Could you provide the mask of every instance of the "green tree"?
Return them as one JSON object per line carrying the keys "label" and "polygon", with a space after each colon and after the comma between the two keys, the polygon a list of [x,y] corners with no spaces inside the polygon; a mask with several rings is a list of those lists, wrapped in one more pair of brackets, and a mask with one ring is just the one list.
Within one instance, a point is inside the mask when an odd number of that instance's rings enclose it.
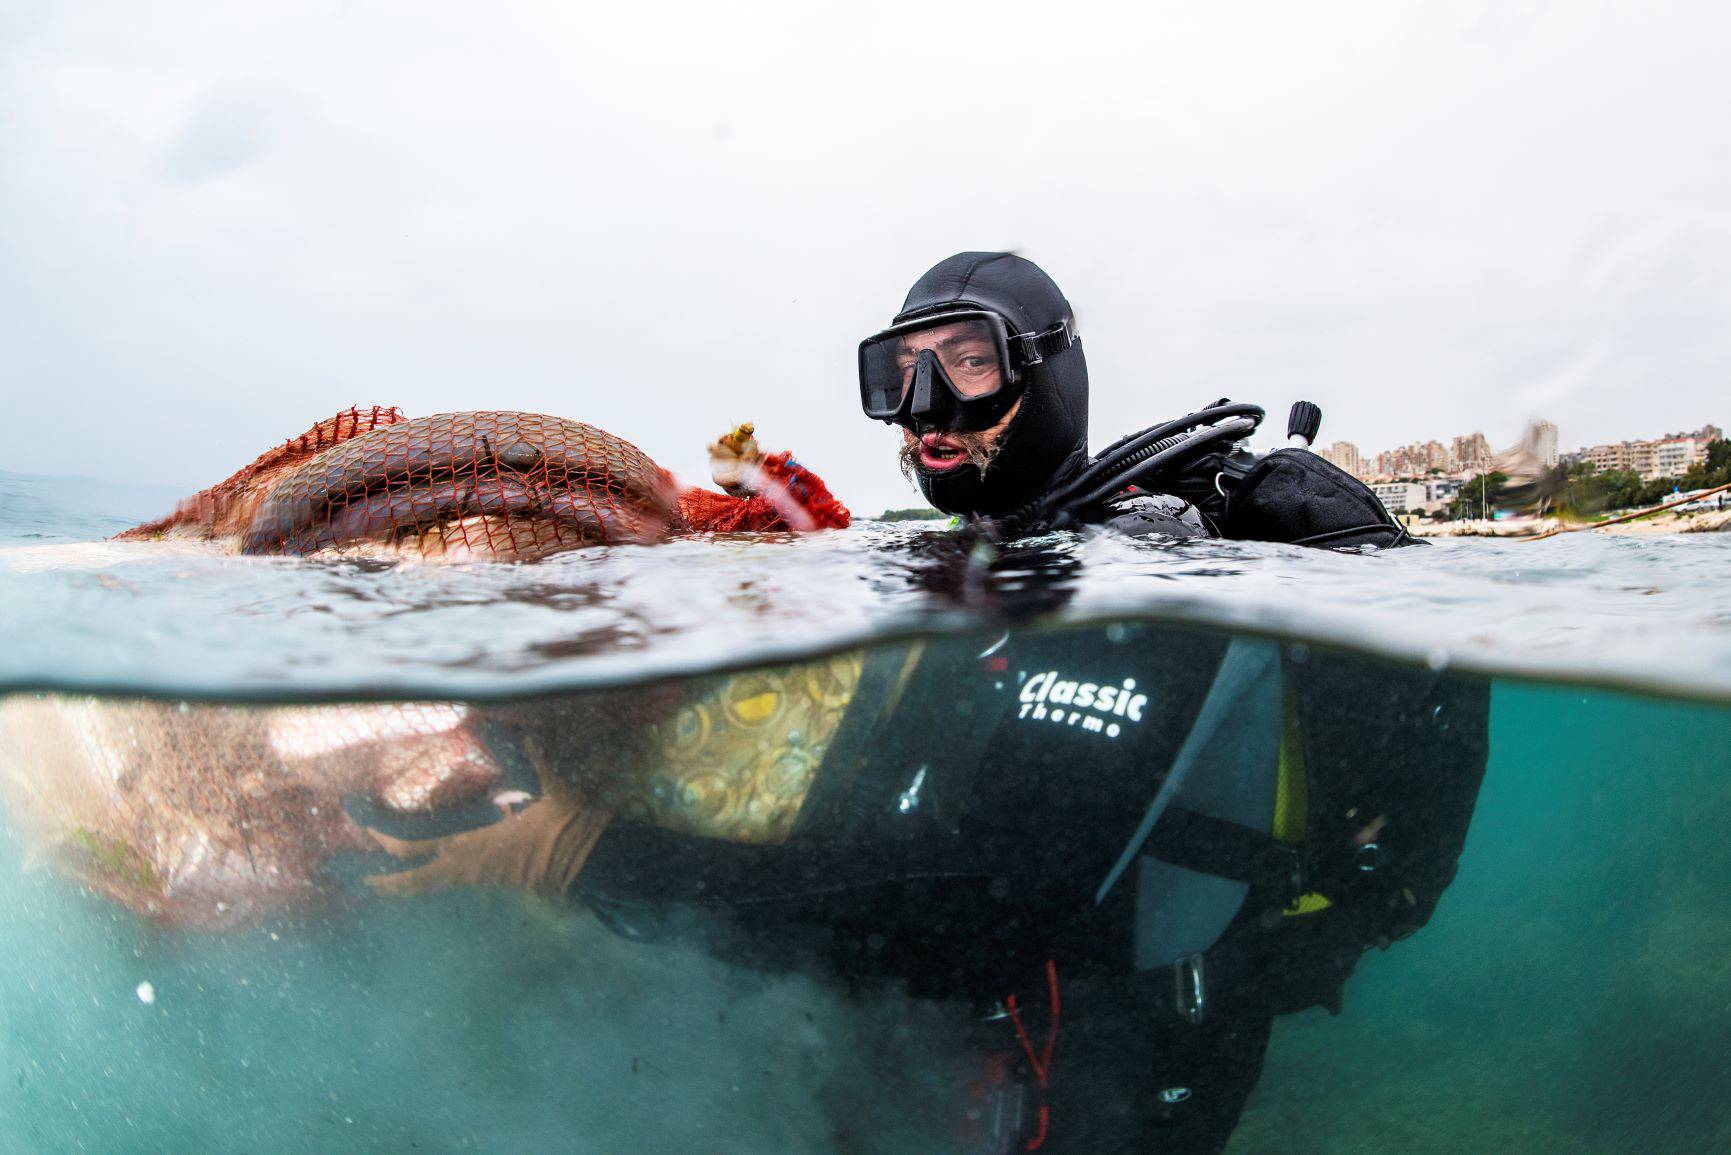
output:
{"label": "green tree", "polygon": [[1706,464],[1708,471],[1716,473],[1722,479],[1720,483],[1731,479],[1731,440],[1718,439],[1708,445]]}
{"label": "green tree", "polygon": [[1720,439],[1710,443],[1704,460],[1690,467],[1680,480],[1681,488],[1686,491],[1708,488],[1731,483],[1731,441]]}
{"label": "green tree", "polygon": [[880,516],[878,520],[889,522],[894,522],[935,519],[947,516],[934,509],[927,507],[915,507],[911,508],[887,509]]}
{"label": "green tree", "polygon": [[1555,468],[1546,479],[1546,492],[1552,495],[1550,510],[1566,518],[1581,520],[1638,504],[1644,487],[1639,475],[1626,471],[1599,471],[1589,462]]}
{"label": "green tree", "polygon": [[1490,516],[1503,499],[1508,477],[1500,471],[1494,471],[1487,475],[1483,474],[1475,476],[1464,482],[1460,491],[1449,503],[1448,510],[1450,519],[1482,518]]}
{"label": "green tree", "polygon": [[1709,444],[1704,462],[1693,467],[1685,477],[1684,489],[1706,488],[1731,483],[1731,441],[1720,439]]}

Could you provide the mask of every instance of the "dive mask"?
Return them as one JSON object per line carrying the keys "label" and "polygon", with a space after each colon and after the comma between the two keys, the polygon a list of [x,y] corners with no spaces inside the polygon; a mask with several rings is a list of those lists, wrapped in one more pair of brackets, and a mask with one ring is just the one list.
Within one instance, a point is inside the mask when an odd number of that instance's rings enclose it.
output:
{"label": "dive mask", "polygon": [[910,428],[982,431],[999,422],[1021,395],[1026,383],[1026,369],[1071,346],[1076,338],[1068,321],[1040,334],[1010,333],[1002,315],[986,310],[960,310],[902,322],[860,342],[858,358],[862,409],[870,417]]}

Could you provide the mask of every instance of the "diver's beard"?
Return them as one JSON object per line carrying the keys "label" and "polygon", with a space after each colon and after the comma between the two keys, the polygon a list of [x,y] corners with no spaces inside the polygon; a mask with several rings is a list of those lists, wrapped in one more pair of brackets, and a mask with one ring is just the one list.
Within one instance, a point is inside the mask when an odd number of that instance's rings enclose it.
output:
{"label": "diver's beard", "polygon": [[905,479],[915,485],[919,476],[936,477],[948,476],[957,469],[973,467],[983,479],[1001,449],[1002,437],[993,437],[988,433],[955,431],[947,434],[961,445],[968,464],[941,471],[927,469],[919,463],[920,443],[917,437],[911,440],[904,435],[899,449],[898,458],[900,469]]}

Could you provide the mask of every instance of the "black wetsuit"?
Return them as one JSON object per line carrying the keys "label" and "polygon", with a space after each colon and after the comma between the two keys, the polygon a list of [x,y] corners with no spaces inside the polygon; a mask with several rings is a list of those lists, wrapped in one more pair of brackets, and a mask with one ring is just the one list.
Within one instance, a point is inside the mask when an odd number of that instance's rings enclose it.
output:
{"label": "black wetsuit", "polygon": [[[625,935],[700,937],[712,950],[762,966],[820,962],[859,985],[889,977],[919,996],[950,1000],[980,1053],[1005,1056],[996,1088],[976,1104],[962,1151],[1216,1150],[1224,1144],[1259,1074],[1273,1015],[1318,1004],[1333,1005],[1361,950],[1421,924],[1454,870],[1484,763],[1484,689],[1441,681],[1436,675],[1234,641],[1215,634],[1137,623],[1107,630],[1027,631],[875,651],[786,843],[733,844],[620,821],[603,834],[575,891]],[[1210,454],[1157,476],[1086,507],[1105,480],[1088,454],[1089,377],[1080,339],[1041,345],[1052,333],[1074,333],[1074,313],[1049,275],[1013,253],[959,253],[933,267],[910,289],[896,324],[985,309],[1018,335],[1017,398],[990,467],[920,471],[916,480],[935,509],[987,520],[986,537],[1000,542],[1057,526],[1105,526],[1133,536],[1220,537],[1335,546],[1393,546],[1406,535],[1364,486],[1312,453]],[[1301,846],[1275,838],[1280,797],[1290,824],[1294,788],[1306,799]],[[1359,853],[1352,836],[1373,817],[1388,817],[1371,858]],[[955,415],[908,411],[910,432],[948,431]]]}
{"label": "black wetsuit", "polygon": [[[1010,1072],[962,1151],[1016,1150],[1043,1133],[1045,1150],[1215,1150],[1224,1144],[1258,1076],[1274,1014],[1333,1002],[1363,947],[1422,922],[1452,872],[1483,765],[1483,690],[1429,674],[1313,655],[1300,662],[1276,645],[1136,622],[1106,628],[939,640],[876,651],[788,842],[769,846],[718,842],[621,821],[604,834],[575,892],[629,936],[699,938],[716,952],[759,966],[823,965],[865,987],[887,977],[919,996],[954,1001],[958,1025]],[[1318,715],[1349,686],[1356,698],[1352,723],[1318,722],[1337,750],[1309,752],[1310,833],[1340,842],[1340,853],[1300,856],[1269,837],[1287,716]],[[1344,811],[1364,802],[1391,816],[1375,888],[1353,854]],[[1101,896],[1175,767],[1189,765],[1191,775]],[[1328,893],[1339,905],[1315,917],[1282,915],[1299,891]],[[1337,775],[1370,773],[1373,787],[1318,781],[1316,765]],[[1021,1030],[1001,1010],[1010,994],[1017,996]],[[1055,985],[1061,1008],[1055,1035],[1048,1016]]]}
{"label": "black wetsuit", "polygon": [[[1208,1151],[1224,1147],[1259,1077],[1274,1015],[1321,1004],[1334,1008],[1362,950],[1420,926],[1452,877],[1485,763],[1486,687],[1409,669],[1139,622],[1104,630],[1018,631],[999,637],[938,640],[875,652],[787,843],[771,846],[731,844],[620,822],[605,834],[577,883],[578,894],[627,935],[700,937],[716,952],[765,967],[818,962],[858,985],[889,978],[919,996],[954,1001],[958,1023],[1002,1076],[969,1111],[957,1151]],[[1399,545],[1405,534],[1364,486],[1315,456],[1295,450],[1238,468],[1218,456],[1197,462],[1171,493],[1121,492],[1078,518],[1134,537],[1248,537],[1362,546]],[[1293,788],[1306,800],[1301,847],[1274,838],[1276,797]],[[1367,858],[1353,837],[1376,817],[1388,818]]]}

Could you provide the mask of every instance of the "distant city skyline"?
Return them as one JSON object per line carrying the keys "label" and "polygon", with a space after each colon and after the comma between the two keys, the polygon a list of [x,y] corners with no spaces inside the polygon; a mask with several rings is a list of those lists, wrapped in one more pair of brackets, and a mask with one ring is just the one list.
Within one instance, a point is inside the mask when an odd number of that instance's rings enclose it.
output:
{"label": "distant city skyline", "polygon": [[[1554,467],[1561,461],[1588,461],[1601,470],[1626,470],[1640,474],[1644,479],[1681,474],[1694,464],[1705,459],[1708,444],[1724,437],[1721,427],[1709,422],[1694,430],[1587,445],[1564,453],[1559,448],[1559,425],[1541,418],[1530,426],[1525,437],[1529,448],[1545,467]],[[1447,446],[1436,438],[1367,454],[1354,442],[1339,440],[1316,447],[1318,453],[1351,474],[1366,479],[1414,479],[1432,475],[1465,475],[1490,465],[1497,453],[1481,431],[1453,436]]]}

